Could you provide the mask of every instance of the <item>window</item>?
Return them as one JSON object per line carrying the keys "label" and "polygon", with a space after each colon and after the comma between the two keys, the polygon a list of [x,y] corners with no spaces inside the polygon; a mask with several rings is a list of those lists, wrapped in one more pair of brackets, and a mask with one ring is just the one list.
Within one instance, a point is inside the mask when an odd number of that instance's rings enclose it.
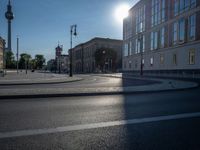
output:
{"label": "window", "polygon": [[179,14],[184,12],[188,10],[188,9],[192,9],[192,8],[196,7],[196,0],[174,0],[174,16],[180,15]]}
{"label": "window", "polygon": [[141,44],[138,44],[138,39],[136,39],[135,42],[135,54],[138,54],[140,49],[139,45]]}
{"label": "window", "polygon": [[154,48],[154,32],[151,32],[151,50],[155,49]]}
{"label": "window", "polygon": [[193,8],[196,6],[196,0],[190,0],[190,7]]}
{"label": "window", "polygon": [[165,27],[161,28],[160,33],[160,48],[164,48],[165,46],[165,28],[163,28]]}
{"label": "window", "polygon": [[164,55],[162,53],[160,56],[160,64],[164,64]]}
{"label": "window", "polygon": [[174,3],[174,16],[178,15],[179,7],[178,9],[179,5],[179,0],[175,0]]}
{"label": "window", "polygon": [[152,6],[151,10],[152,8],[151,15],[151,21],[152,27],[157,25],[165,21],[165,0],[152,0]]}
{"label": "window", "polygon": [[128,43],[124,44],[124,56],[128,56],[128,44],[126,44]]}
{"label": "window", "polygon": [[185,24],[185,19],[180,19],[180,20],[174,23],[173,26],[173,44],[175,45],[179,43],[184,43],[185,41],[185,31],[186,27],[185,26],[186,22]]}
{"label": "window", "polygon": [[185,40],[185,20],[183,19],[182,18],[179,22],[179,42],[183,43]]}
{"label": "window", "polygon": [[158,32],[157,31],[155,32],[151,32],[151,50],[158,49]]}
{"label": "window", "polygon": [[188,0],[184,0],[185,2],[185,10],[188,10],[190,6],[190,1]]}
{"label": "window", "polygon": [[190,50],[189,53],[189,64],[191,65],[195,64],[195,50],[193,49],[194,50]]}
{"label": "window", "polygon": [[157,49],[158,47],[158,32],[155,32],[154,35],[154,49]]}
{"label": "window", "polygon": [[123,30],[124,35],[123,39],[125,40],[129,39],[132,35],[132,21],[130,16],[128,17],[124,20],[123,27],[124,27]]}
{"label": "window", "polygon": [[150,59],[150,66],[153,66],[154,60],[152,56]]}
{"label": "window", "polygon": [[131,56],[132,54],[132,42],[130,40],[129,45],[128,55]]}
{"label": "window", "polygon": [[137,54],[141,52],[141,49],[143,53],[145,49],[145,36],[143,35],[140,37],[136,38],[135,43],[136,41],[135,46],[135,53]]}
{"label": "window", "polygon": [[145,6],[142,7],[137,10],[139,11],[136,11],[136,33],[139,33],[145,31]]}
{"label": "window", "polygon": [[132,61],[129,61],[129,69],[131,69],[132,65]]}
{"label": "window", "polygon": [[184,11],[185,7],[185,0],[180,0],[179,10],[181,10],[178,12],[182,13]]}
{"label": "window", "polygon": [[173,64],[176,65],[177,65],[177,54],[173,54]]}
{"label": "window", "polygon": [[157,31],[155,32],[151,32],[151,50],[158,49],[158,32]]}
{"label": "window", "polygon": [[175,22],[173,25],[173,44],[177,44],[178,40],[178,22]]}
{"label": "window", "polygon": [[189,32],[188,35],[189,35],[188,38],[190,41],[193,40],[195,40],[196,34],[196,14],[195,14],[191,16],[190,16],[188,20],[188,29],[189,27],[188,32]]}
{"label": "window", "polygon": [[144,62],[144,57],[142,60],[142,65],[144,65],[145,61]]}

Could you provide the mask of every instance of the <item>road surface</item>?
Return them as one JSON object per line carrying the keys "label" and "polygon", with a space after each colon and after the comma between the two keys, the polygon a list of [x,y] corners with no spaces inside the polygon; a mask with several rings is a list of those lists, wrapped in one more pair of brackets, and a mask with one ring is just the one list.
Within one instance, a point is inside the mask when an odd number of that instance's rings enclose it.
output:
{"label": "road surface", "polygon": [[[170,150],[174,149],[179,150],[198,150],[200,146],[200,101],[199,96],[200,88],[183,91],[165,92],[142,94],[116,95],[98,96],[67,97],[58,98],[3,100],[0,101],[0,149],[5,150],[54,150],[83,149],[87,150],[100,149],[126,149],[147,150],[151,149],[158,150]],[[98,80],[113,80],[113,78],[101,78]],[[100,86],[97,81],[93,86]],[[86,80],[82,82],[88,82]],[[56,87],[57,85],[51,85]]]}

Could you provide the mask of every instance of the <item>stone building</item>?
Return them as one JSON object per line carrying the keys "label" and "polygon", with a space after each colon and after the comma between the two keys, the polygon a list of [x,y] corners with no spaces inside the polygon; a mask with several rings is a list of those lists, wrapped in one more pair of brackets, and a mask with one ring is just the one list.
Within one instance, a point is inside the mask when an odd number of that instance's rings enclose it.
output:
{"label": "stone building", "polygon": [[142,70],[147,73],[173,73],[175,72],[190,73],[194,72],[199,73],[200,69],[200,28],[197,27],[200,23],[200,0],[141,0],[129,10],[129,17],[124,19],[123,28],[123,71],[135,72],[139,72]]}
{"label": "stone building", "polygon": [[0,71],[3,70],[4,64],[4,52],[5,44],[5,40],[0,37]]}
{"label": "stone building", "polygon": [[[73,72],[76,73],[94,73],[100,71],[96,63],[95,56],[95,52],[100,49],[111,49],[115,51],[117,55],[117,57],[116,62],[112,62],[117,64],[115,70],[119,70],[121,69],[122,53],[122,40],[111,39],[107,38],[94,38],[89,41],[78,45],[72,49],[72,56]],[[111,67],[107,67],[108,68],[107,71],[110,71],[114,69]],[[107,61],[107,66],[109,65],[109,61],[105,59],[105,65]],[[69,51],[69,54],[71,54],[71,48]],[[111,66],[111,62],[110,65]]]}
{"label": "stone building", "polygon": [[58,56],[56,60],[57,62],[57,70],[62,73],[68,73],[69,71],[69,55],[61,55],[59,56]]}

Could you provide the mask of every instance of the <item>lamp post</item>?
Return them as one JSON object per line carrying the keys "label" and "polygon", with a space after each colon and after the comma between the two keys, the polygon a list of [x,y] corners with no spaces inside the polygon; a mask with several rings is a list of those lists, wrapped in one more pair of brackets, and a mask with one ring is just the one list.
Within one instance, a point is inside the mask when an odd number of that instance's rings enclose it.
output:
{"label": "lamp post", "polygon": [[73,63],[72,60],[73,62],[72,57],[72,53],[73,55],[72,48],[72,38],[73,34],[75,36],[77,36],[77,32],[76,31],[77,25],[75,24],[76,25],[71,25],[70,30],[70,75],[68,76],[72,77],[73,75],[73,66],[72,68],[73,64],[72,66]]}
{"label": "lamp post", "polygon": [[6,57],[5,59],[6,56],[5,51],[6,53],[5,48],[6,43],[4,39],[3,42],[3,76],[5,76],[6,72]]}
{"label": "lamp post", "polygon": [[17,75],[19,72],[19,58],[18,60],[19,54],[19,36],[17,36],[17,55],[16,53],[17,61]]}
{"label": "lamp post", "polygon": [[143,37],[141,33],[139,33],[138,38],[138,39],[140,46],[139,44],[140,48],[141,62],[140,71],[140,75],[143,76]]}

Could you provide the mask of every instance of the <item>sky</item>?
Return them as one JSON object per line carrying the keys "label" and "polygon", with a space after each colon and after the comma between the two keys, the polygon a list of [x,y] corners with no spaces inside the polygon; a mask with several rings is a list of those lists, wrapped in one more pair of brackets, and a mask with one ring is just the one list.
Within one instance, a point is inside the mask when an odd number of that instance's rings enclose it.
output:
{"label": "sky", "polygon": [[[70,47],[70,25],[77,24],[77,28],[78,36],[73,38],[73,47],[79,44],[87,41],[95,37],[102,37],[107,38],[122,39],[122,25],[114,16],[115,9],[121,5],[126,4],[131,7],[140,0],[11,0],[13,11],[15,17],[12,23],[12,50],[16,55],[16,38],[19,34],[19,45],[20,53],[26,53],[31,54],[33,58],[37,54],[43,54],[47,60],[55,58],[55,48],[58,44],[63,45],[64,50],[62,54],[67,54]],[[0,36],[7,40],[7,21],[5,18],[5,14],[7,7],[8,0],[0,0]]]}

